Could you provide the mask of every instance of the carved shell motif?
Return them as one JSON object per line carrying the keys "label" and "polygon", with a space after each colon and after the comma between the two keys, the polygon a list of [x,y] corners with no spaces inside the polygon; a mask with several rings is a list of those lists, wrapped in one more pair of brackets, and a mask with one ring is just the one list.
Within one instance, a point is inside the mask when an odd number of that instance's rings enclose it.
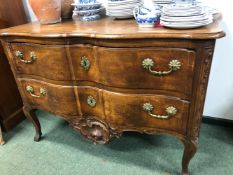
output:
{"label": "carved shell motif", "polygon": [[72,119],[74,120],[70,121],[70,125],[76,130],[80,131],[81,134],[86,138],[94,142],[94,144],[106,144],[110,142],[112,140],[121,136],[121,133],[118,133],[110,128],[108,125],[101,121],[95,119],[91,117],[90,117],[85,119],[85,118],[77,120],[78,119]]}

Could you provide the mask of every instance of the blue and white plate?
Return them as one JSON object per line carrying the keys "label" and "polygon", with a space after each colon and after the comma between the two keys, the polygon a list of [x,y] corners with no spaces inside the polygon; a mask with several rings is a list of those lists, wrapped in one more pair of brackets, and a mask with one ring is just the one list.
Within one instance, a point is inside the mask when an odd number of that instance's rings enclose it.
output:
{"label": "blue and white plate", "polygon": [[74,15],[85,16],[92,16],[97,14],[100,13],[103,8],[99,8],[99,9],[85,10],[80,11],[74,10],[73,13]]}
{"label": "blue and white plate", "polygon": [[100,19],[100,15],[98,14],[97,14],[90,16],[86,16],[80,17],[80,20],[83,21],[94,21]]}
{"label": "blue and white plate", "polygon": [[96,0],[75,0],[73,4],[70,4],[75,7],[73,13],[73,19],[75,19],[83,21],[91,21],[96,20],[100,18],[100,14],[103,9],[102,4],[100,3]]}
{"label": "blue and white plate", "polygon": [[88,10],[97,9],[101,7],[101,3],[97,3],[83,4],[77,3],[79,4],[76,3],[74,3],[70,5],[75,6],[75,10],[80,10],[80,11],[84,10]]}

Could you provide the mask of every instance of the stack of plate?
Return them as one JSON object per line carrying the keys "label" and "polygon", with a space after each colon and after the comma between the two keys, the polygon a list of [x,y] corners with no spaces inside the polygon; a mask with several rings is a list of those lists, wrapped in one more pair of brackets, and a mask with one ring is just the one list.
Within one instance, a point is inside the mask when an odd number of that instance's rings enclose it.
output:
{"label": "stack of plate", "polygon": [[171,5],[163,7],[163,10],[162,15],[160,19],[161,24],[166,27],[181,29],[195,28],[204,26],[209,24],[213,22],[213,20],[212,15],[211,15],[207,13],[203,10],[202,6],[194,5],[190,4],[186,5],[182,4],[178,4],[176,5]]}
{"label": "stack of plate", "polygon": [[109,16],[120,19],[131,18],[133,17],[133,10],[135,7],[140,5],[140,0],[108,0],[106,10],[106,15]]}
{"label": "stack of plate", "polygon": [[81,2],[77,3],[75,3],[71,4],[75,7],[73,13],[73,19],[77,19],[77,18],[81,20],[82,21],[91,21],[96,20],[100,18],[100,13],[102,10],[103,9],[102,4],[96,1],[90,2],[87,1],[86,3]]}

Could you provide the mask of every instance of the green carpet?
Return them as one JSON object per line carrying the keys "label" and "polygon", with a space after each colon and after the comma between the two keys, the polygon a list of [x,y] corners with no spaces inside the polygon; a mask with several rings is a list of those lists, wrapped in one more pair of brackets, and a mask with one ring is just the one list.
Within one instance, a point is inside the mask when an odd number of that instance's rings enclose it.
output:
{"label": "green carpet", "polygon": [[[181,171],[181,161],[183,150],[183,145],[175,138],[171,136],[157,135],[145,135],[134,133],[126,133],[119,139],[114,141],[107,145],[94,145],[80,136],[80,134],[71,129],[65,121],[60,118],[54,117],[47,113],[38,110],[38,115],[42,126],[43,138],[39,143],[33,142],[34,130],[31,123],[26,120],[12,131],[4,135],[6,141],[6,145],[0,147],[0,175],[178,175]],[[197,153],[190,163],[190,171],[192,175],[233,175],[233,129],[206,124],[202,124],[201,135],[199,143],[199,148]]]}

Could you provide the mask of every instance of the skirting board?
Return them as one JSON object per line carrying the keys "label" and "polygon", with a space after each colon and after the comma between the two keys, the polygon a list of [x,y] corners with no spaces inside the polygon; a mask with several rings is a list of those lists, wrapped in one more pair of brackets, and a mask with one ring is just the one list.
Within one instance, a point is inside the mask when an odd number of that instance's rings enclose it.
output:
{"label": "skirting board", "polygon": [[203,116],[202,121],[204,123],[206,123],[216,125],[222,126],[229,127],[233,128],[233,120],[226,119],[220,118],[211,117],[207,116]]}

